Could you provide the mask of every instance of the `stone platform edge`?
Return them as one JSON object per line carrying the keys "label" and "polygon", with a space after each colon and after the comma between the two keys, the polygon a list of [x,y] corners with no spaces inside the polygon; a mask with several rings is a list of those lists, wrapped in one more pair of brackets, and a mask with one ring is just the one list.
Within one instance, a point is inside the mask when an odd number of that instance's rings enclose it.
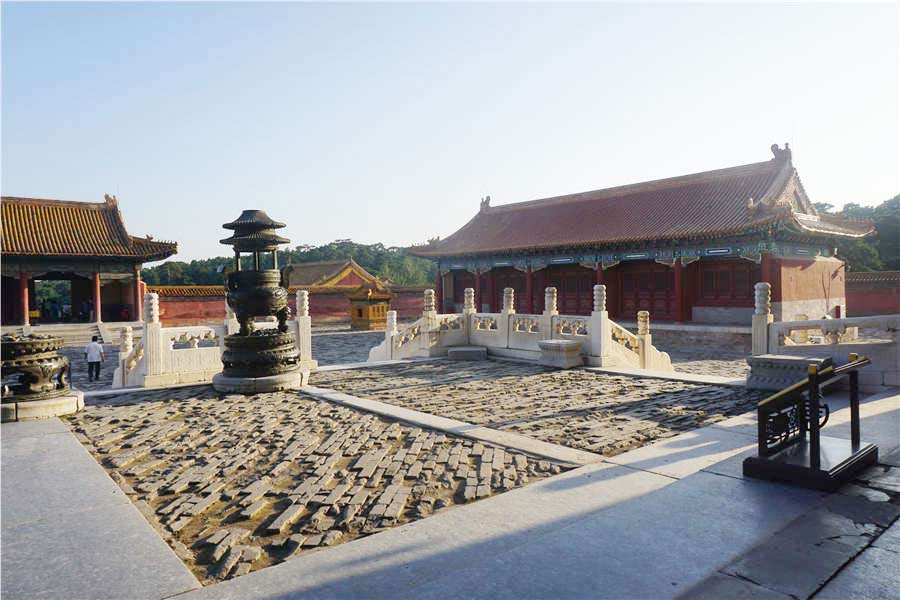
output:
{"label": "stone platform edge", "polygon": [[358,397],[326,388],[305,385],[299,392],[312,397],[355,408],[412,424],[504,447],[538,457],[542,457],[570,465],[584,465],[603,462],[602,455],[545,442],[515,433],[506,432],[393,405],[373,400]]}

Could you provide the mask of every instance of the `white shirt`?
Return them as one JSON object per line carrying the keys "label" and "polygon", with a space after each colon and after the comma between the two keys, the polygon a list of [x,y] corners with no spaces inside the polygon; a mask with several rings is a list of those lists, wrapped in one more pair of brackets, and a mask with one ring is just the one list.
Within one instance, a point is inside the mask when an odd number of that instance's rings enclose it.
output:
{"label": "white shirt", "polygon": [[100,362],[103,353],[103,349],[102,345],[97,342],[91,342],[86,345],[84,350],[87,355],[87,362]]}

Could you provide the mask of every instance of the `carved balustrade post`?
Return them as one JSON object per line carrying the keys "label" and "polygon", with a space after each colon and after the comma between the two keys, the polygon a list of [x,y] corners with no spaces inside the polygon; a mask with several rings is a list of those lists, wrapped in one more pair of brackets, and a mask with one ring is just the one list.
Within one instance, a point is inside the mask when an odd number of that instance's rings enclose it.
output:
{"label": "carved balustrade post", "polygon": [[133,330],[131,326],[126,326],[120,330],[120,348],[119,346],[120,356],[123,358],[132,352],[133,348]]}
{"label": "carved balustrade post", "polygon": [[432,289],[426,289],[423,294],[423,313],[432,313],[436,312],[435,297],[435,291]]}
{"label": "carved balustrade post", "polygon": [[159,303],[158,294],[150,292],[145,295],[144,303],[145,311],[145,319],[143,339],[143,344],[147,375],[159,375],[162,371],[162,359],[163,345],[162,326],[159,316]]}
{"label": "carved balustrade post", "polygon": [[637,314],[637,319],[638,335],[649,335],[650,331],[650,316],[648,311],[639,311]]}
{"label": "carved balustrade post", "polygon": [[515,314],[514,293],[514,289],[510,287],[506,287],[503,291],[503,307],[502,312],[507,315],[511,315]]}
{"label": "carved balustrade post", "polygon": [[593,312],[602,312],[606,311],[606,286],[601,284],[593,285]]}
{"label": "carved balustrade post", "polygon": [[475,305],[475,292],[473,288],[464,288],[464,301],[463,314],[469,314],[477,312]]}
{"label": "carved balustrade post", "polygon": [[545,292],[544,315],[554,316],[558,315],[557,304],[557,289],[554,287],[546,287]]}
{"label": "carved balustrade post", "polygon": [[398,333],[397,322],[397,310],[389,310],[386,314],[385,343],[387,347],[387,358],[393,358],[393,337]]}
{"label": "carved balustrade post", "polygon": [[751,327],[752,337],[752,354],[753,356],[769,353],[769,326],[773,323],[774,319],[771,306],[771,285],[767,282],[759,282],[754,285],[754,294],[755,304]]}
{"label": "carved balustrade post", "polygon": [[639,311],[637,314],[637,332],[640,362],[640,368],[646,369],[649,361],[650,348],[652,347],[652,337],[650,334],[650,316],[648,311]]}
{"label": "carved balustrade post", "polygon": [[145,321],[148,323],[159,323],[159,302],[157,293],[150,292],[145,295]]}
{"label": "carved balustrade post", "polygon": [[604,366],[603,357],[609,355],[608,345],[612,343],[611,332],[606,305],[606,286],[602,284],[593,285],[593,304],[591,316],[591,324],[589,332],[589,354],[598,358],[599,366]]}
{"label": "carved balustrade post", "polygon": [[540,326],[543,339],[553,339],[555,336],[555,325],[554,320],[558,317],[557,302],[557,289],[554,287],[545,287],[544,310],[540,319],[541,323]]}
{"label": "carved balustrade post", "polygon": [[297,317],[309,317],[309,293],[305,290],[298,290],[296,294],[296,307]]}

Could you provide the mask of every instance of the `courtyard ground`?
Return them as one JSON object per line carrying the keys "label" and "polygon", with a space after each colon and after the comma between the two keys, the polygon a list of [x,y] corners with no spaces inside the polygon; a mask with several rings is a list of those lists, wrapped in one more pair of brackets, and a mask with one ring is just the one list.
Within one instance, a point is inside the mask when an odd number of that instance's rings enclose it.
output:
{"label": "courtyard ground", "polygon": [[[108,346],[101,383],[88,386],[80,349],[69,349],[75,385],[88,390],[86,411],[65,419],[3,425],[3,594],[12,597],[169,597],[184,591],[183,598],[358,597],[640,597],[895,598],[900,592],[900,574],[883,569],[895,559],[900,528],[900,397],[887,392],[863,403],[863,438],[880,444],[883,463],[833,495],[742,478],[740,461],[756,451],[755,405],[766,394],[716,382],[740,376],[746,364],[739,348],[668,345],[677,369],[702,374],[694,381],[616,374],[593,369],[556,370],[525,362],[424,360],[368,367],[340,368],[341,364],[362,362],[383,333],[330,331],[313,334],[314,358],[339,367],[313,373],[307,391],[249,396],[217,394],[207,385],[144,390],[106,390],[115,367],[115,346]],[[832,412],[826,434],[849,437],[846,398],[830,397]]]}
{"label": "courtyard ground", "polygon": [[768,394],[738,387],[616,375],[585,369],[559,370],[529,363],[505,361],[452,361],[440,360],[348,370],[333,370],[313,373],[310,380],[312,385],[501,430],[511,431],[548,442],[607,455],[611,455],[745,412],[753,407]]}
{"label": "courtyard ground", "polygon": [[560,472],[565,466],[439,432],[416,427],[294,393],[220,396],[207,386],[181,388],[177,395],[163,392],[129,393],[102,398],[104,402],[68,419],[82,441],[203,583],[248,573],[305,552],[334,545],[430,515],[434,511],[484,498]]}
{"label": "courtyard ground", "polygon": [[[755,424],[752,411],[700,426],[684,424],[683,432],[574,468],[465,437],[478,426],[453,426],[455,432],[402,424],[400,414],[372,413],[295,394],[220,397],[203,385],[89,396],[87,410],[71,418],[3,425],[3,595],[11,597],[130,597],[239,598],[653,597],[896,598],[900,576],[888,566],[898,550],[900,407],[895,393],[868,398],[861,408],[864,438],[880,444],[883,462],[836,495],[741,478],[740,461],[755,450]],[[404,366],[437,366],[436,386],[482,384],[465,364],[431,361]],[[374,381],[388,390],[416,389],[422,373],[386,373],[379,367]],[[845,398],[828,397],[832,412],[826,431],[841,438],[850,435]],[[437,467],[467,452],[465,478],[458,460],[448,488]],[[647,402],[646,389],[623,387],[622,404]],[[552,371],[500,374],[496,379],[527,378],[536,386]],[[704,408],[710,414],[729,410],[728,400],[719,397]],[[520,367],[514,363],[476,363],[479,369]],[[503,422],[508,405],[498,405],[491,422]],[[336,371],[348,379],[372,369]],[[478,495],[490,469],[490,489]],[[381,467],[382,480],[369,487]]]}

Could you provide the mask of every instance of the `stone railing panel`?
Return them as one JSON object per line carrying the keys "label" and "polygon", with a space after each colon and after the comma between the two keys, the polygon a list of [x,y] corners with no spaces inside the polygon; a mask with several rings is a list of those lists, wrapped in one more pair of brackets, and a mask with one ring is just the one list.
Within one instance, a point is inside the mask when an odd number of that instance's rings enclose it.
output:
{"label": "stone railing panel", "polygon": [[517,314],[510,317],[508,336],[508,348],[515,350],[520,350],[540,352],[539,342],[549,337],[548,325],[551,320],[540,315]]}
{"label": "stone railing panel", "polygon": [[474,313],[469,316],[469,345],[506,348],[507,344],[506,330],[508,329],[508,322],[509,316],[496,313]]}
{"label": "stone railing panel", "polygon": [[552,325],[553,333],[553,337],[559,339],[579,339],[590,335],[590,318],[583,316],[560,315],[553,318]]}
{"label": "stone railing panel", "polygon": [[[222,371],[221,357],[224,347],[224,338],[229,332],[228,320],[220,326],[199,326],[163,327],[158,318],[155,294],[146,294],[145,299],[147,314],[143,339],[132,347],[131,352],[120,356],[120,362],[114,374],[113,387],[136,386],[151,387],[185,383],[210,382],[215,374]],[[301,369],[308,371],[318,366],[311,356],[311,325],[309,316],[301,316],[287,322],[288,330],[295,335],[301,359]],[[277,326],[277,322],[254,322],[254,329],[264,329]],[[120,347],[125,348],[128,344],[128,336],[124,334]]]}
{"label": "stone railing panel", "polygon": [[[871,365],[859,373],[860,383],[864,389],[873,390],[883,386],[900,386],[900,341],[897,336],[900,329],[900,314],[832,319],[825,319],[771,323],[767,327],[766,335],[769,355],[784,356],[799,356],[813,358],[830,358],[837,364],[844,364],[851,353],[866,357],[871,361]],[[793,334],[803,330],[807,335],[797,336],[806,341],[799,344]]]}

